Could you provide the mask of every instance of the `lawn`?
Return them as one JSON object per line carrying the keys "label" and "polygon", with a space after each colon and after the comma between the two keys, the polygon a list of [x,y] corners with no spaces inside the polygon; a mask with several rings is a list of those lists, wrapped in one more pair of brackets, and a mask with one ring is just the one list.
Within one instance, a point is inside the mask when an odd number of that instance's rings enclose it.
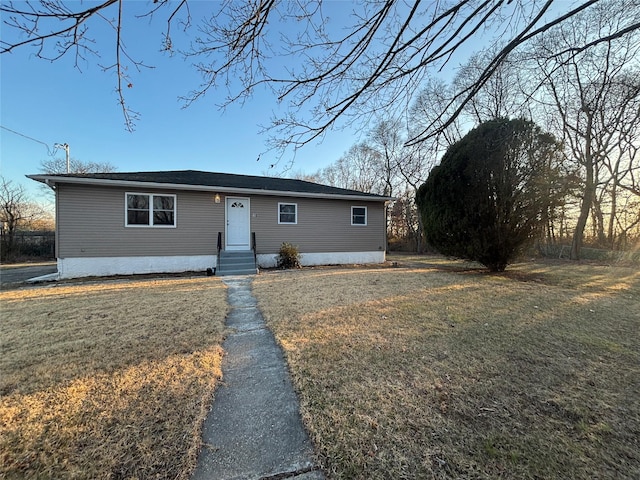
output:
{"label": "lawn", "polygon": [[[301,401],[302,413],[322,464],[330,479],[473,478],[553,479],[640,478],[640,269],[568,263],[522,263],[501,274],[488,274],[471,264],[434,257],[396,257],[397,267],[325,268],[266,272],[254,278],[253,289],[265,317],[285,351]],[[0,291],[0,478],[140,478],[188,478],[199,448],[201,424],[221,375],[221,347],[227,310],[225,286],[216,278],[173,278],[108,280],[57,284]]]}
{"label": "lawn", "polygon": [[0,343],[0,478],[106,479],[111,478],[187,478],[194,464],[199,446],[201,422],[209,407],[215,386],[221,375],[221,345],[227,308],[225,287],[217,278],[176,278],[148,280],[109,280],[71,284],[65,283],[0,291],[1,316]]}
{"label": "lawn", "polygon": [[252,287],[267,321],[284,349],[301,403],[303,418],[328,476],[333,479],[472,478],[547,479],[640,478],[640,272],[638,268],[553,262],[516,264],[503,274],[488,274],[470,264],[433,257],[397,257],[398,268],[324,268],[266,273],[257,277]]}

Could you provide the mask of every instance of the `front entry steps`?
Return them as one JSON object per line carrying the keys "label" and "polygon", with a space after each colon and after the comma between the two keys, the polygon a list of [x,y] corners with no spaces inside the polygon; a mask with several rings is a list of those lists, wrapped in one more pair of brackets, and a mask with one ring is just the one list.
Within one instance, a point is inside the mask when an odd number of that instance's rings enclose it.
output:
{"label": "front entry steps", "polygon": [[253,251],[236,251],[220,250],[218,258],[218,265],[216,271],[216,276],[239,275],[247,275],[259,273],[258,272]]}

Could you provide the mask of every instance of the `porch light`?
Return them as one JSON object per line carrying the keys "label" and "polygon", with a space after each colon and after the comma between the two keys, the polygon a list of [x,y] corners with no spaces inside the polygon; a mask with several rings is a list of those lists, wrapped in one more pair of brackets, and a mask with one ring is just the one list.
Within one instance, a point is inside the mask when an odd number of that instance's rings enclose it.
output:
{"label": "porch light", "polygon": [[217,192],[214,197],[214,201],[216,204],[220,203],[221,199],[220,200],[220,196]]}

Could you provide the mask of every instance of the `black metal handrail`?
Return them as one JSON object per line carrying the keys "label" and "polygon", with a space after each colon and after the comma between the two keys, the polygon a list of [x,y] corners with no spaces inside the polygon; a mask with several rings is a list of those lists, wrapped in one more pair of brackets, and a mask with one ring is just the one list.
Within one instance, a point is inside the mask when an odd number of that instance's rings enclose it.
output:
{"label": "black metal handrail", "polygon": [[252,239],[252,250],[254,254],[254,261],[256,264],[257,266],[257,250],[256,237],[256,233],[254,232],[253,231],[251,235]]}
{"label": "black metal handrail", "polygon": [[216,266],[216,270],[219,270],[220,266],[220,254],[222,247],[222,232],[218,232],[217,243],[217,247]]}

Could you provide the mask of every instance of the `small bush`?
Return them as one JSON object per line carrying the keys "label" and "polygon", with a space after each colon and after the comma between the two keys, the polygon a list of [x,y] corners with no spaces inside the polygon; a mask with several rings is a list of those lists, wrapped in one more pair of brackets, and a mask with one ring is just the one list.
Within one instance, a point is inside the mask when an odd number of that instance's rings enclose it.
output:
{"label": "small bush", "polygon": [[293,268],[301,268],[300,259],[300,254],[297,247],[284,241],[280,248],[277,263],[278,268],[288,269]]}

